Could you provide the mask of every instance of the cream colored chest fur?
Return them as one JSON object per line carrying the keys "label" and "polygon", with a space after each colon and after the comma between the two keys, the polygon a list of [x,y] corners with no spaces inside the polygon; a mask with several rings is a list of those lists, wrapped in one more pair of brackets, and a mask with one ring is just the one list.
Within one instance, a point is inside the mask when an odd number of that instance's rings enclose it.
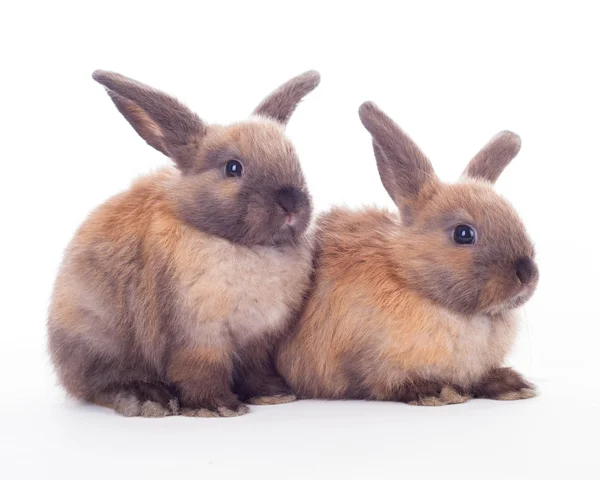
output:
{"label": "cream colored chest fur", "polygon": [[299,305],[308,286],[312,266],[310,244],[308,240],[295,247],[255,247],[249,248],[233,244],[228,241],[192,234],[182,240],[182,260],[177,263],[181,325],[188,337],[193,343],[217,345],[223,343],[244,344],[267,334],[281,332],[291,318],[291,314]]}
{"label": "cream colored chest fur", "polygon": [[500,366],[513,343],[516,334],[517,314],[513,312],[491,318],[486,316],[470,317],[464,317],[440,309],[437,318],[429,319],[435,323],[436,333],[428,336],[426,328],[421,335],[417,334],[413,339],[416,348],[430,349],[425,344],[437,344],[438,355],[434,356],[435,360],[424,365],[424,370],[421,375],[434,379],[442,379],[460,384],[467,384],[476,381],[492,367]]}

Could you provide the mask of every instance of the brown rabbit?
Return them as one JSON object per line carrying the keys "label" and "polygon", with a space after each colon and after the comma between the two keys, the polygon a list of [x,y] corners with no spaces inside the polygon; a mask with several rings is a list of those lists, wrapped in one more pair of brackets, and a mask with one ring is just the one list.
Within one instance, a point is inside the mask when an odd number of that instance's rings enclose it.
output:
{"label": "brown rabbit", "polygon": [[284,127],[299,101],[319,84],[319,75],[311,70],[285,83],[258,106],[250,120],[226,126],[209,125],[173,97],[115,73],[96,71],[92,77],[104,86],[116,106],[142,138],[174,161],[177,168],[167,168],[136,181],[131,188],[98,207],[79,229],[68,248],[55,285],[48,321],[50,353],[62,384],[73,397],[109,407],[126,416],[161,416],[179,413],[194,416],[234,416],[249,411],[243,402],[265,404],[294,400],[284,381],[276,375],[270,354],[273,342],[283,331],[302,299],[310,279],[312,240],[307,231],[311,215],[311,202],[294,148],[284,134]]}
{"label": "brown rabbit", "polygon": [[536,288],[538,276],[533,247],[518,216],[510,205],[492,189],[492,184],[520,149],[519,136],[503,131],[483,148],[469,164],[461,181],[456,184],[444,184],[437,178],[429,161],[405,133],[371,102],[360,107],[360,118],[372,137],[379,173],[383,184],[398,207],[400,214],[376,209],[357,211],[335,208],[318,219],[314,286],[297,324],[282,343],[277,355],[277,366],[295,393],[304,398],[359,399],[392,400],[425,405],[438,405],[463,402],[472,397],[510,400],[532,397],[535,393],[534,387],[512,369],[501,366],[514,340],[517,321],[515,310],[529,299]]}

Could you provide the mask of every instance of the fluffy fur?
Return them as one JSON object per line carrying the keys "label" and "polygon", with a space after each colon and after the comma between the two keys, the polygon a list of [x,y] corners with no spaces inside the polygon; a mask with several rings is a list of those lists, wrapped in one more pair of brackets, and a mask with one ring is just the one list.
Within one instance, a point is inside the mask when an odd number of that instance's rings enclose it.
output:
{"label": "fluffy fur", "polygon": [[[66,251],[54,288],[48,323],[50,353],[62,385],[76,398],[106,406],[126,416],[160,416],[176,414],[195,416],[232,416],[248,412],[247,403],[280,403],[294,398],[283,380],[275,372],[270,352],[300,304],[311,275],[312,239],[307,231],[312,205],[294,149],[284,135],[284,124],[302,97],[318,85],[318,73],[308,72],[287,82],[260,104],[271,106],[259,110],[251,120],[227,126],[208,125],[175,98],[118,74],[98,70],[93,77],[105,86],[115,105],[147,143],[171,157],[178,168],[167,168],[136,181],[131,188],[97,208],[79,229]],[[242,176],[227,176],[226,164],[233,159],[243,164]]]}
{"label": "fluffy fur", "polygon": [[[517,215],[509,204],[493,190],[492,183],[518,151],[520,143],[516,134],[504,132],[497,136],[471,161],[461,182],[451,185],[440,183],[426,157],[403,131],[372,103],[364,103],[360,110],[361,120],[372,136],[377,164],[383,184],[400,210],[396,213],[375,209],[353,211],[338,207],[321,216],[317,223],[314,285],[297,323],[280,345],[277,356],[277,367],[298,396],[311,398],[345,398],[391,400],[424,405],[440,405],[463,402],[474,396],[499,399],[528,398],[534,394],[533,387],[512,370],[500,367],[514,340],[517,320],[514,309],[524,303],[533,293],[538,277],[533,248]],[[455,226],[469,224],[476,232],[476,243],[471,245],[457,244],[453,238]]]}

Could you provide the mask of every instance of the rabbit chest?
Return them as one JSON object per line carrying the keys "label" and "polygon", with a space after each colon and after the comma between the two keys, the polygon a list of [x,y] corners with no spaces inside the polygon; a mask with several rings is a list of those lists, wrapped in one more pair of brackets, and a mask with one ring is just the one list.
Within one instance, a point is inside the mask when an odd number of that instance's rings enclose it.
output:
{"label": "rabbit chest", "polygon": [[308,287],[312,268],[310,243],[307,239],[294,246],[266,247],[261,246],[245,247],[223,240],[201,235],[191,235],[180,244],[176,262],[178,286],[178,310],[182,331],[196,344],[205,342],[214,345],[224,343],[245,344],[263,336],[282,332],[291,318],[292,313],[298,308]]}
{"label": "rabbit chest", "polygon": [[407,371],[425,378],[438,379],[464,384],[476,381],[491,367],[501,365],[515,338],[517,317],[513,312],[495,317],[483,316],[465,317],[440,309],[436,309],[428,315],[418,315],[417,322],[412,325],[409,333],[405,330],[397,331],[398,336],[395,340],[395,356],[407,367]]}

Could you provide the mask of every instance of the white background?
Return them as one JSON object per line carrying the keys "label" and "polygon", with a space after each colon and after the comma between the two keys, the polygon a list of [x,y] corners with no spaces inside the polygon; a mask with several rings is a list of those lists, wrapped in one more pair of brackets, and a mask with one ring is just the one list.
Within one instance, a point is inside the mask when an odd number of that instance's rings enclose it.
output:
{"label": "white background", "polygon": [[[0,362],[0,477],[9,478],[162,478],[181,474],[191,478],[402,478],[412,474],[450,478],[540,478],[553,474],[577,478],[598,478],[599,376],[599,251],[600,75],[598,68],[600,36],[595,2],[358,2],[188,2],[120,2],[3,2],[0,8],[1,251]],[[474,153],[497,131],[509,128],[522,136],[523,149],[498,182],[498,189],[515,204],[536,243],[541,274],[538,291],[527,307],[521,335],[509,362],[540,385],[541,397],[521,402],[474,401],[458,406],[431,408],[385,403],[305,401],[283,406],[253,408],[251,414],[235,419],[122,419],[111,412],[67,400],[52,374],[45,348],[45,317],[53,280],[65,244],[92,208],[128,185],[132,179],[169,162],[139,138],[90,76],[95,68],[113,69],[179,96],[208,122],[229,122],[244,118],[271,89],[301,71],[315,68],[323,74],[321,86],[303,102],[287,129],[297,147],[318,211],[335,203],[392,205],[378,179],[369,136],[358,120],[357,109],[362,100],[374,100],[409,133],[428,155],[442,179],[453,181]]]}

